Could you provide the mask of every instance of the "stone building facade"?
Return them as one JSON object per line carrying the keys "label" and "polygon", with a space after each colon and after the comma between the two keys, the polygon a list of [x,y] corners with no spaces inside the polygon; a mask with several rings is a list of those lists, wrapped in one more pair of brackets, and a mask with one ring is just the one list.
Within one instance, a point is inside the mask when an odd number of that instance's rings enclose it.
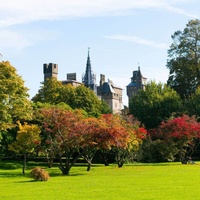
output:
{"label": "stone building facade", "polygon": [[100,84],[97,88],[97,95],[101,97],[101,99],[105,101],[109,106],[113,112],[114,113],[121,113],[122,107],[122,88],[119,87],[113,84],[113,82],[111,80],[105,81],[105,75],[101,74],[100,77]]}

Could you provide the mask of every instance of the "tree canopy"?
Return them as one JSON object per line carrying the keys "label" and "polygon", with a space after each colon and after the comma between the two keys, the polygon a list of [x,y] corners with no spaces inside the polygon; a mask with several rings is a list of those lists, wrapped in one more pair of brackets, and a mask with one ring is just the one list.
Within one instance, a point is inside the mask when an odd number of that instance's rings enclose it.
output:
{"label": "tree canopy", "polygon": [[190,94],[190,97],[184,100],[184,105],[186,110],[189,116],[190,114],[190,116],[194,115],[199,117],[200,115],[200,88],[199,86],[191,96]]}
{"label": "tree canopy", "polygon": [[174,146],[177,150],[176,154],[181,161],[184,161],[188,155],[190,156],[194,148],[196,139],[200,137],[200,122],[199,124],[194,116],[190,117],[187,115],[183,115],[183,116],[171,119],[165,122],[162,122],[158,129],[156,136],[159,137],[166,143],[170,144],[174,143],[175,145]]}
{"label": "tree canopy", "polygon": [[36,125],[32,124],[33,125],[30,125],[26,123],[23,125],[19,122],[17,122],[19,127],[19,129],[17,132],[16,141],[9,145],[9,150],[14,152],[19,155],[22,155],[24,159],[23,162],[23,174],[25,173],[26,165],[26,160],[27,154],[32,153],[33,153],[35,147],[39,145],[41,140],[39,136],[40,132],[40,128]]}
{"label": "tree canopy", "polygon": [[24,82],[20,76],[17,73],[16,69],[7,61],[4,61],[0,62],[0,83],[1,87],[0,94],[0,131],[5,130],[12,127],[14,123],[18,120],[26,120],[31,118],[32,110],[30,101],[28,99],[29,95],[28,94],[28,90],[29,89],[24,86]]}
{"label": "tree canopy", "polygon": [[[81,156],[87,161],[88,165],[88,170],[90,169],[91,163],[95,153],[99,150],[112,150],[117,158],[118,166],[122,166],[128,153],[132,150],[138,150],[139,145],[142,141],[142,138],[146,137],[146,130],[142,128],[139,128],[139,124],[138,121],[129,119],[124,120],[121,116],[117,115],[108,114],[102,115],[98,118],[94,117],[85,117],[81,110],[65,110],[58,108],[46,108],[40,111],[43,116],[42,123],[43,131],[41,135],[43,140],[42,144],[44,148],[46,154],[48,154],[48,158],[52,159],[51,164],[55,157],[59,157],[60,165],[59,167],[63,174],[68,174],[71,168],[79,157]],[[63,160],[64,156],[66,158]]]}
{"label": "tree canopy", "polygon": [[181,111],[182,107],[181,99],[180,98],[178,94],[172,89],[165,84],[159,83],[158,84],[153,81],[150,82],[146,84],[145,90],[140,90],[138,94],[133,97],[130,102],[130,113],[136,117],[140,122],[144,124],[147,129],[154,128],[158,126],[165,119],[169,118],[172,114],[172,113]]}
{"label": "tree canopy", "polygon": [[41,88],[38,93],[32,99],[33,102],[38,102],[54,104],[54,105],[62,102],[68,105],[73,109],[82,109],[88,113],[88,115],[93,116],[98,116],[102,113],[107,113],[111,112],[107,104],[106,104],[99,99],[98,98],[93,91],[86,87],[82,85],[77,87],[73,87],[71,84],[63,85],[61,82],[54,78],[50,78],[43,82]]}
{"label": "tree canopy", "polygon": [[177,31],[171,36],[173,41],[168,52],[167,68],[169,69],[169,77],[167,82],[170,87],[176,90],[181,97],[184,98],[190,96],[200,84],[200,20],[196,19],[197,20],[190,20],[183,31]]}

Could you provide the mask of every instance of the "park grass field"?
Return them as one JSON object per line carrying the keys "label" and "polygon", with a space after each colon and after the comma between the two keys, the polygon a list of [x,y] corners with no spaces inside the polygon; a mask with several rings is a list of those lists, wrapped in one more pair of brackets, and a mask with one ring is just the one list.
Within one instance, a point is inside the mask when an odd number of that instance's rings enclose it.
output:
{"label": "park grass field", "polygon": [[[86,172],[86,166],[76,166],[71,169],[69,176],[63,176],[57,166],[50,169],[46,168],[42,163],[30,163],[25,175],[22,174],[21,164],[12,162],[0,162],[0,200],[71,200],[84,200],[88,199],[117,200],[154,200],[152,199],[165,200],[200,199],[200,194],[199,190],[200,184],[200,163],[183,165],[184,164],[177,163],[141,164],[143,163],[128,164],[120,168],[113,164],[107,167],[103,165],[93,165],[90,172]],[[39,165],[49,172],[51,178],[46,182],[37,182],[32,180],[28,175],[31,169]]]}

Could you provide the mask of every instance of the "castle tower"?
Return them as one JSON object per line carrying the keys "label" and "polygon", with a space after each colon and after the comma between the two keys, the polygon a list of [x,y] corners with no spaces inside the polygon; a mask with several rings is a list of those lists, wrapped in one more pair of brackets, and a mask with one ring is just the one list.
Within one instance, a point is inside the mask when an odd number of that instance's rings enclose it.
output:
{"label": "castle tower", "polygon": [[143,91],[145,88],[145,86],[147,78],[143,77],[141,71],[140,72],[140,68],[139,66],[137,71],[133,71],[133,77],[131,77],[131,83],[125,87],[127,87],[127,95],[129,99],[129,104],[130,102],[131,97],[133,97],[136,93],[137,95],[138,91],[142,89]]}
{"label": "castle tower", "polygon": [[96,94],[97,92],[96,77],[94,74],[92,74],[91,64],[89,52],[89,47],[88,50],[88,54],[86,66],[86,70],[84,75],[82,79],[82,83],[87,87],[94,91]]}
{"label": "castle tower", "polygon": [[51,63],[47,64],[43,64],[43,69],[44,77],[44,81],[48,78],[52,78],[53,77],[57,78],[58,72],[58,65],[56,64]]}
{"label": "castle tower", "polygon": [[104,84],[105,80],[105,75],[104,74],[100,74],[100,86],[102,86]]}

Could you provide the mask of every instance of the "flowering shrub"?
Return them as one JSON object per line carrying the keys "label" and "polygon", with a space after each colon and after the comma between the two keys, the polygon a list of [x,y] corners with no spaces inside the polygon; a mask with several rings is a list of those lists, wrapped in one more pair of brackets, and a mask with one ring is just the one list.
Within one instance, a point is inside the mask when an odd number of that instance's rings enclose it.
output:
{"label": "flowering shrub", "polygon": [[194,116],[183,115],[183,116],[171,119],[165,122],[162,122],[158,129],[159,134],[163,140],[169,144],[170,143],[174,143],[178,153],[177,154],[181,161],[185,161],[186,158],[192,154],[195,148],[196,142],[200,137],[200,124]]}
{"label": "flowering shrub", "polygon": [[44,169],[37,167],[35,168],[33,168],[30,173],[32,178],[37,181],[46,181],[50,178],[49,177],[48,171],[47,173]]}
{"label": "flowering shrub", "polygon": [[171,138],[181,140],[186,140],[187,142],[193,139],[194,138],[200,138],[200,122],[199,124],[194,116],[190,117],[187,115],[183,115],[182,117],[178,117],[173,119],[171,119],[166,122],[162,122],[160,126],[159,127],[160,133],[164,136],[168,138]]}

